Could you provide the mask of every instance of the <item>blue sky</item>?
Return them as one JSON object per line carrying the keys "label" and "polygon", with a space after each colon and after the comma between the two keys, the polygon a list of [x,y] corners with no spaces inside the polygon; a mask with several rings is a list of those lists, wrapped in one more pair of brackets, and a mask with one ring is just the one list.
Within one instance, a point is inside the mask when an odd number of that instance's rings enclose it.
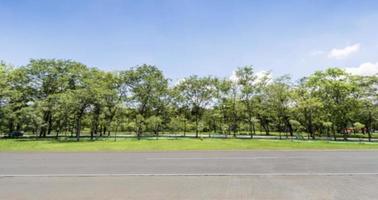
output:
{"label": "blue sky", "polygon": [[378,69],[378,1],[334,0],[293,1],[211,0],[135,0],[131,1],[121,0],[61,0],[57,1],[27,0],[0,0],[0,59],[15,65],[25,65],[30,58],[56,58],[73,59],[88,65],[106,70],[121,70],[145,63],[157,65],[169,78],[176,79],[192,74],[203,75],[229,76],[236,67],[247,65],[253,65],[257,71],[271,70],[274,75],[290,74],[296,79],[318,70],[333,66],[350,68],[358,73],[371,73]]}

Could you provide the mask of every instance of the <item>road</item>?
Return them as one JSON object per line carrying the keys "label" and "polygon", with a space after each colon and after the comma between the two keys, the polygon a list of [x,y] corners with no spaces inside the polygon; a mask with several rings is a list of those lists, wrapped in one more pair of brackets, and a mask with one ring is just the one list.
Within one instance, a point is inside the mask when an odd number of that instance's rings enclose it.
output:
{"label": "road", "polygon": [[51,199],[89,199],[93,200],[102,199],[216,199],[287,199],[293,200],[312,199],[338,199],[349,200],[362,199],[378,199],[378,151],[191,151],[187,152],[118,153],[0,153],[0,199],[36,200]]}

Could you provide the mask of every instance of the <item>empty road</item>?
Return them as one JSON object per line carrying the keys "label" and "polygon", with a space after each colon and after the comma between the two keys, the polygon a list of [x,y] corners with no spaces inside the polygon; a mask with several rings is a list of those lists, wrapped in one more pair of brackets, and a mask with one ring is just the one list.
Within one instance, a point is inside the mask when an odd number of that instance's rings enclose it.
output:
{"label": "empty road", "polygon": [[0,199],[34,200],[53,199],[57,200],[64,199],[165,199],[291,199],[344,199],[378,199],[378,151],[189,151],[185,152],[120,153],[0,153]]}

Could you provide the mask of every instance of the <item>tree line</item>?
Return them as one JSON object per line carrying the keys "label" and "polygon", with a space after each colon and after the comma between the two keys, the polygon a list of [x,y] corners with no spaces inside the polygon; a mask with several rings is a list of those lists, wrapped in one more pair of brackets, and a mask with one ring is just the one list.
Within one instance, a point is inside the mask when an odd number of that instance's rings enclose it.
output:
{"label": "tree line", "polygon": [[76,61],[52,59],[35,59],[24,66],[14,67],[1,61],[0,66],[0,132],[5,133],[21,131],[40,137],[68,135],[79,139],[84,132],[92,138],[108,136],[113,132],[124,132],[133,133],[139,138],[145,135],[158,135],[162,132],[179,133],[195,133],[196,138],[203,132],[232,136],[240,133],[247,134],[252,138],[258,131],[268,135],[274,132],[286,133],[291,136],[300,133],[305,133],[314,140],[317,136],[325,136],[336,139],[336,135],[341,135],[346,139],[352,131],[367,134],[370,141],[373,131],[378,129],[378,75],[360,76],[350,74],[340,68],[329,68],[323,71],[318,71],[297,81],[292,81],[289,76],[283,76],[273,79],[270,73],[256,73],[252,66],[239,67],[231,78],[189,76],[175,83],[169,80],[157,67],[149,65],[141,65],[123,71],[109,72],[89,67]]}

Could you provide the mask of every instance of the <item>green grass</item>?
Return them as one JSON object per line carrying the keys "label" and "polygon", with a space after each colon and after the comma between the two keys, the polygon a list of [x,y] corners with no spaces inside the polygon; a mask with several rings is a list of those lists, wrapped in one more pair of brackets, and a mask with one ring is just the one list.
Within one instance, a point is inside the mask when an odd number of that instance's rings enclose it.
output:
{"label": "green grass", "polygon": [[168,151],[191,150],[321,150],[344,149],[378,149],[378,143],[337,142],[323,141],[301,141],[279,140],[260,140],[238,139],[161,139],[157,140],[151,139],[144,139],[140,140],[132,139],[127,139],[115,142],[110,140],[96,141],[83,141],[79,142],[67,141],[45,140],[39,140],[35,141],[31,140],[3,139],[0,142],[0,151],[5,152],[82,152],[116,151]]}

